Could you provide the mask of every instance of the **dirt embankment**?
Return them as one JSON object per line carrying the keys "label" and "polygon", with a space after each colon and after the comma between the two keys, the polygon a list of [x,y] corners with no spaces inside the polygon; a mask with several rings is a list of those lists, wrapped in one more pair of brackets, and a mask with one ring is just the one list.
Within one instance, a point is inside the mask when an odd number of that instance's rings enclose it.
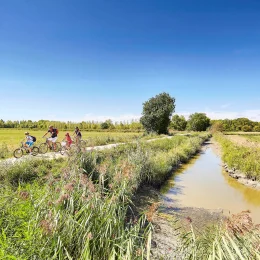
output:
{"label": "dirt embankment", "polygon": [[259,190],[260,190],[260,182],[255,179],[248,179],[244,173],[242,173],[234,168],[230,169],[227,164],[223,164],[223,167],[225,170],[229,175],[231,177],[235,179],[242,184],[251,188],[253,188]]}

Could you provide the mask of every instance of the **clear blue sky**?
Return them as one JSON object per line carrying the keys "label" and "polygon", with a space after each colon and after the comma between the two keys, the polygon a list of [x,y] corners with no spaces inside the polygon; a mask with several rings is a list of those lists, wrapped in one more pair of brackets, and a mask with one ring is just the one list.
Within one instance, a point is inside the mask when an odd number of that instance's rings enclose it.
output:
{"label": "clear blue sky", "polygon": [[101,120],[107,117],[117,120],[121,120],[139,116],[142,111],[142,102],[159,93],[165,91],[176,98],[176,112],[187,115],[194,112],[207,112],[210,117],[228,117],[247,116],[260,122],[260,1],[256,0],[163,0],[43,0],[0,0],[0,119],[49,119],[77,121],[91,119]]}

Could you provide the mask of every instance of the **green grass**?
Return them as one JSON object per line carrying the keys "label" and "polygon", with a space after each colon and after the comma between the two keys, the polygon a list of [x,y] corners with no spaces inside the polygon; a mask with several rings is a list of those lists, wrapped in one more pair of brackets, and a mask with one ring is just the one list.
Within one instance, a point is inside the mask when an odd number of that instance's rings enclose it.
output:
{"label": "green grass", "polygon": [[243,137],[245,137],[248,141],[255,142],[259,143],[260,141],[260,135],[243,135]]}
{"label": "green grass", "polygon": [[224,135],[237,135],[252,136],[250,135],[260,136],[260,132],[246,132],[238,131],[236,132],[223,132]]}
{"label": "green grass", "polygon": [[228,260],[255,260],[260,259],[260,250],[259,246],[260,240],[260,235],[259,228],[253,225],[250,218],[245,214],[239,213],[240,217],[245,218],[240,220],[234,219],[229,219],[218,225],[209,227],[198,235],[195,235],[192,224],[191,225],[191,230],[189,233],[183,232],[181,245],[178,250],[182,257],[182,259],[207,260],[213,260],[217,259]]}
{"label": "green grass", "polygon": [[[20,147],[20,142],[25,138],[24,132],[27,131],[32,135],[36,137],[37,141],[34,145],[38,145],[46,140],[41,137],[47,132],[45,131],[37,130],[21,129],[23,130],[15,129],[0,129],[0,159],[11,157],[13,152],[16,148]],[[94,132],[82,131],[82,138],[87,141],[87,146],[95,146],[108,144],[115,143],[126,142],[130,142],[141,138],[145,140],[148,139],[157,138],[161,136],[148,135],[144,135],[143,133],[107,132]],[[58,141],[62,141],[64,139],[66,131],[59,131]],[[73,134],[71,131],[71,135]]]}
{"label": "green grass", "polygon": [[189,137],[181,136],[176,136],[168,140],[158,140],[150,143],[144,142],[134,143],[120,146],[110,150],[76,154],[67,161],[62,160],[52,161],[29,160],[22,163],[1,168],[0,211],[0,258],[13,259],[116,259],[149,259],[151,236],[151,227],[145,216],[135,215],[131,209],[131,199],[134,193],[144,184],[160,185],[180,162],[185,162],[199,150],[203,141],[207,139],[207,135]]}
{"label": "green grass", "polygon": [[225,163],[231,168],[235,168],[243,173],[248,177],[246,178],[254,178],[258,180],[260,180],[260,148],[254,147],[247,147],[239,145],[238,145],[227,139],[224,135],[220,134],[216,134],[215,139],[221,144],[222,148],[222,158]]}

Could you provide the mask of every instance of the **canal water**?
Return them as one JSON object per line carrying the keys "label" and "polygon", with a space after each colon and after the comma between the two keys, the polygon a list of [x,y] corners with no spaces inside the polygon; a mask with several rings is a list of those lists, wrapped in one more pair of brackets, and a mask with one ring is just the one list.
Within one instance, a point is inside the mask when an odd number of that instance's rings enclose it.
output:
{"label": "canal water", "polygon": [[201,208],[223,212],[225,215],[229,215],[239,213],[242,211],[249,210],[254,223],[259,224],[260,222],[260,191],[241,184],[231,177],[223,170],[221,158],[215,152],[211,144],[207,144],[201,153],[188,164],[182,166],[166,183],[162,188],[161,191],[163,195],[163,202],[167,207],[178,208],[188,207]]}

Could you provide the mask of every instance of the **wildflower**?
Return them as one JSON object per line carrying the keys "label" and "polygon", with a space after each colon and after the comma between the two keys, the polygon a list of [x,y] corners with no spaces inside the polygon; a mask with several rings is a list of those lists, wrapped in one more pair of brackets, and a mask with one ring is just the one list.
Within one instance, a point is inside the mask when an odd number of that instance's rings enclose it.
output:
{"label": "wildflower", "polygon": [[56,191],[58,193],[62,190],[60,188],[56,188],[55,192]]}
{"label": "wildflower", "polygon": [[90,240],[93,239],[93,236],[91,232],[87,234],[87,238]]}
{"label": "wildflower", "polygon": [[66,185],[65,184],[64,188],[66,191],[71,192],[74,190],[74,184],[72,183],[70,183]]}
{"label": "wildflower", "polygon": [[57,200],[56,204],[61,204],[65,201],[69,199],[71,197],[69,195],[65,193],[66,194],[61,195],[59,199]]}
{"label": "wildflower", "polygon": [[42,220],[40,223],[41,228],[42,228],[45,235],[50,235],[52,234],[54,229],[53,225],[50,220]]}
{"label": "wildflower", "polygon": [[136,256],[141,256],[142,254],[142,249],[140,248],[139,247],[136,251]]}
{"label": "wildflower", "polygon": [[25,200],[29,198],[29,193],[26,191],[20,191],[19,193],[19,197],[24,200]]}

